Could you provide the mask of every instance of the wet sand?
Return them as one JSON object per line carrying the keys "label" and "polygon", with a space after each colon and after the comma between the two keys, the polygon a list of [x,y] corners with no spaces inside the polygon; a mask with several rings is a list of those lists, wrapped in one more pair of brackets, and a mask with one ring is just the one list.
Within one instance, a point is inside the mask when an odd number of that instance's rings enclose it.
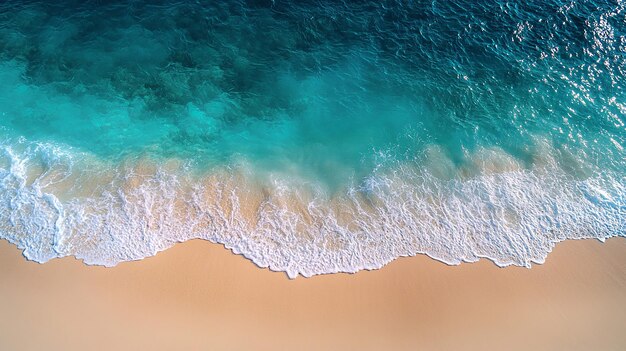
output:
{"label": "wet sand", "polygon": [[487,261],[451,267],[424,256],[398,259],[380,270],[353,274],[338,274],[288,280],[285,274],[262,269],[218,245],[196,240],[181,244],[144,261],[123,263],[113,268],[89,267],[72,258],[56,259],[43,265],[25,260],[18,249],[4,241],[0,241],[0,350],[388,350],[626,350],[626,240],[617,237],[603,244],[595,240],[571,241],[559,243],[544,265],[536,265],[531,269],[512,267],[502,269]]}

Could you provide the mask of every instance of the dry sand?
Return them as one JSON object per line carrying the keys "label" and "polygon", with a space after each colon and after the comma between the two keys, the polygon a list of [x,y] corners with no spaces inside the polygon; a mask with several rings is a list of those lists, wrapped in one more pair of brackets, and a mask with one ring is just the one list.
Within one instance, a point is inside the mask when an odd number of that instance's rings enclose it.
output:
{"label": "dry sand", "polygon": [[234,255],[220,246],[198,240],[177,245],[171,249],[139,262],[127,262],[113,268],[89,267],[71,258],[58,259],[42,265],[26,261],[12,244],[0,240],[0,350],[478,350],[626,350],[626,240],[617,237],[604,244],[594,240],[559,243],[544,265],[536,265],[531,269],[512,267],[501,269],[487,261],[450,267],[424,256],[399,259],[380,270],[349,275],[340,274],[288,280],[284,274],[261,269],[242,257]]}

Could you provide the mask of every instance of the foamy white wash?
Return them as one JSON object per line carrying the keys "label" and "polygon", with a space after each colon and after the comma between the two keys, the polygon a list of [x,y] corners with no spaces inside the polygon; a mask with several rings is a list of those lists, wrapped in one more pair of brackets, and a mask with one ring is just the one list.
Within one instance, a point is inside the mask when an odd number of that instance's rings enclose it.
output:
{"label": "foamy white wash", "polygon": [[[0,237],[17,245],[28,259],[43,262],[58,257],[73,255],[88,264],[112,266],[122,261],[136,260],[151,256],[179,242],[199,238],[222,244],[263,267],[285,272],[291,277],[379,268],[398,257],[424,254],[452,265],[488,258],[500,266],[541,264],[557,242],[569,239],[595,238],[600,239],[626,235],[626,178],[622,175],[594,173],[577,179],[561,169],[547,144],[542,159],[531,169],[524,169],[500,150],[482,150],[474,155],[476,169],[464,175],[461,171],[450,177],[445,158],[434,146],[420,163],[406,162],[380,168],[367,179],[338,194],[330,195],[314,186],[307,186],[287,175],[268,174],[266,178],[256,177],[244,165],[220,170],[211,175],[195,176],[182,163],[170,162],[156,167],[156,161],[130,161],[111,172],[111,165],[69,148],[48,144],[14,140],[2,143],[0,159]],[[426,169],[416,169],[417,164],[427,165]]]}

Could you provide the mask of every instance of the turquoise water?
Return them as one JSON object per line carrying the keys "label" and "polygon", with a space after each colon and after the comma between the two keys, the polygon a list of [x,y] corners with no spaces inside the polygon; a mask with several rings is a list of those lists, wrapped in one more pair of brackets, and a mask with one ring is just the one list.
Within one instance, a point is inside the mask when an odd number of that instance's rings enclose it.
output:
{"label": "turquoise water", "polygon": [[212,3],[63,1],[57,4],[33,1],[4,1],[0,7],[0,142],[4,151],[0,166],[5,205],[0,208],[0,235],[24,249],[27,257],[40,261],[72,254],[89,263],[111,265],[124,260],[144,258],[179,242],[197,237],[219,242],[264,266],[287,271],[292,276],[376,268],[396,257],[424,253],[452,264],[487,257],[501,265],[541,263],[556,242],[570,238],[624,236],[626,203],[626,102],[624,90],[626,67],[626,10],[622,1],[526,2],[336,2],[232,1]]}

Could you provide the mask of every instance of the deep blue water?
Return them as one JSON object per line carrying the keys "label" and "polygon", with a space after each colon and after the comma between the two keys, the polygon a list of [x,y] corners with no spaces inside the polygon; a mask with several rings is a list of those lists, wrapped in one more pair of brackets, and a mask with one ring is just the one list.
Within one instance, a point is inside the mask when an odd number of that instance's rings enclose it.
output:
{"label": "deep blue water", "polygon": [[[180,241],[198,237],[224,243],[263,266],[307,275],[377,267],[400,255],[427,254],[450,263],[487,257],[502,265],[541,262],[554,243],[569,238],[595,237],[600,239],[625,234],[626,189],[626,5],[620,1],[275,1],[200,2],[148,1],[5,1],[0,4],[0,139],[4,154],[0,160],[0,177],[6,205],[0,208],[0,235],[21,246],[29,258],[43,261],[56,256],[75,255],[91,263],[108,264],[145,257]],[[214,198],[216,193],[229,193],[229,202]]]}

